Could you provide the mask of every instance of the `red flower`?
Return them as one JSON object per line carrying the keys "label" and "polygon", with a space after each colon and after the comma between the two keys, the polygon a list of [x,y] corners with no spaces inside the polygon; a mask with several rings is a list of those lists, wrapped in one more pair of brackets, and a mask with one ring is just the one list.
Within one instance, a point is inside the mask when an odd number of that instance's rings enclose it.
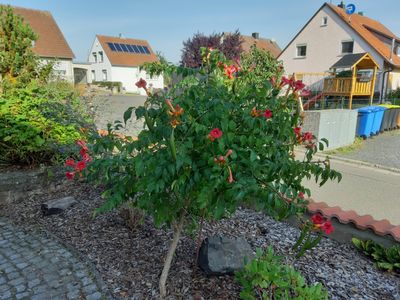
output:
{"label": "red flower", "polygon": [[224,67],[224,71],[225,73],[228,77],[228,78],[232,79],[233,78],[233,74],[237,72],[238,70],[237,66],[233,65],[229,66],[229,67],[225,65]]}
{"label": "red flower", "polygon": [[68,180],[72,180],[74,178],[75,174],[75,172],[66,172],[66,176]]}
{"label": "red flower", "polygon": [[81,148],[82,149],[85,151],[88,151],[88,148],[86,142],[82,140],[78,140],[77,142],[77,146],[78,144]]}
{"label": "red flower", "polygon": [[282,87],[286,85],[292,86],[294,81],[293,79],[289,79],[284,76],[282,76],[281,81],[280,87]]}
{"label": "red flower", "polygon": [[66,166],[76,167],[74,166],[76,165],[74,160],[72,159],[67,159],[65,163],[65,167]]}
{"label": "red flower", "polygon": [[266,119],[270,119],[272,117],[272,113],[271,110],[267,109],[266,109],[264,113],[265,114],[263,114]]}
{"label": "red flower", "polygon": [[223,133],[222,132],[219,128],[215,128],[210,131],[209,136],[208,138],[212,141],[221,137]]}
{"label": "red flower", "polygon": [[228,165],[228,169],[229,175],[227,181],[228,179],[228,183],[233,183],[234,182],[234,178],[233,177],[232,172],[229,166]]}
{"label": "red flower", "polygon": [[303,89],[300,95],[302,97],[310,97],[311,95],[311,91],[307,89]]}
{"label": "red flower", "polygon": [[301,133],[301,127],[296,127],[295,126],[294,131],[296,135],[300,135]]}
{"label": "red flower", "polygon": [[80,161],[78,162],[77,162],[76,166],[76,170],[79,172],[83,171],[86,167],[86,162],[84,161]]}
{"label": "red flower", "polygon": [[325,218],[319,213],[315,214],[311,217],[311,219],[314,225],[321,225],[325,222]]}
{"label": "red flower", "polygon": [[87,162],[91,161],[91,157],[86,153],[85,152],[82,156],[83,161],[86,162]]}
{"label": "red flower", "polygon": [[294,91],[302,90],[305,86],[305,84],[300,80],[298,80],[292,83],[292,87],[294,88]]}
{"label": "red flower", "polygon": [[298,197],[302,199],[304,199],[304,195],[305,196],[303,192],[299,192]]}
{"label": "red flower", "polygon": [[308,132],[304,133],[304,140],[309,141],[311,141],[313,138],[313,136],[311,132]]}
{"label": "red flower", "polygon": [[321,229],[325,232],[325,234],[329,235],[330,234],[334,231],[334,228],[329,220],[328,220],[322,225]]}
{"label": "red flower", "polygon": [[134,84],[139,88],[142,88],[146,90],[147,83],[144,79],[140,78],[140,80]]}

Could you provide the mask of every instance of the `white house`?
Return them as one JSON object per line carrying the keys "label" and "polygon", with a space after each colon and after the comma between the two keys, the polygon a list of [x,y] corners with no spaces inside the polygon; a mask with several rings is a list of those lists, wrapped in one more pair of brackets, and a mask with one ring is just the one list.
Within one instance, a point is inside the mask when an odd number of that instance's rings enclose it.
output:
{"label": "white house", "polygon": [[337,6],[325,2],[282,51],[278,58],[282,60],[287,74],[298,74],[298,78],[308,78],[307,84],[312,84],[317,81],[344,55],[352,53],[363,53],[368,52],[379,65],[379,70],[374,91],[382,93],[400,87],[400,60],[399,53],[400,39],[381,23],[365,16],[361,12],[350,15],[346,13],[343,3]]}
{"label": "white house", "polygon": [[18,7],[13,7],[14,13],[21,16],[25,22],[29,24],[34,32],[38,35],[38,38],[34,45],[33,51],[45,62],[51,61],[55,61],[54,71],[57,76],[68,81],[72,82],[74,81],[72,60],[75,57],[64,36],[50,12],[46,11],[37,10]]}
{"label": "white house", "polygon": [[128,92],[135,92],[145,95],[144,89],[138,89],[135,84],[140,78],[145,79],[150,87],[158,89],[162,89],[164,85],[162,76],[156,76],[152,78],[143,70],[139,70],[140,66],[147,62],[154,62],[159,60],[154,53],[147,41],[143,40],[113,37],[100,35],[96,35],[89,54],[88,61],[91,65],[91,72],[89,82],[98,81],[104,81],[121,82],[124,89]]}

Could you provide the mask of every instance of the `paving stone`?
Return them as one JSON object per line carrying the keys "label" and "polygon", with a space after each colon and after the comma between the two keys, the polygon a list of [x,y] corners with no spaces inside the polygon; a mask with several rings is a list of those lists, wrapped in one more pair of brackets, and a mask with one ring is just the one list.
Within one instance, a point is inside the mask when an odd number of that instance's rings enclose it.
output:
{"label": "paving stone", "polygon": [[0,218],[0,300],[5,299],[74,299],[85,298],[86,294],[88,299],[98,299],[102,298],[101,287],[91,279],[92,270],[88,269],[72,252],[57,241],[38,233],[25,233],[20,228],[15,227],[4,218]]}

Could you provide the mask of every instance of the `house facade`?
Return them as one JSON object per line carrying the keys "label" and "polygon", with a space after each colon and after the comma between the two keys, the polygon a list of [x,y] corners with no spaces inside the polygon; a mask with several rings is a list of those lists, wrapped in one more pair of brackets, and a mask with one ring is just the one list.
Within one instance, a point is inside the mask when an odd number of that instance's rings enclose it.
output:
{"label": "house facade", "polygon": [[127,92],[139,93],[145,96],[145,91],[136,87],[135,83],[141,78],[146,80],[150,88],[161,89],[164,87],[163,76],[156,76],[152,78],[143,70],[140,70],[140,66],[147,62],[155,62],[159,60],[146,40],[142,40],[96,35],[96,36],[89,53],[88,61],[91,65],[89,78],[88,82],[105,81],[121,82],[123,89]]}
{"label": "house facade", "polygon": [[75,57],[62,32],[50,12],[46,11],[37,10],[17,7],[13,7],[14,13],[22,17],[24,21],[30,25],[32,29],[38,36],[38,38],[34,45],[33,50],[43,61],[43,63],[54,62],[54,73],[58,78],[72,82],[74,81],[73,66],[72,61]]}
{"label": "house facade", "polygon": [[359,13],[350,15],[346,13],[342,5],[337,6],[325,3],[311,18],[282,51],[278,58],[283,61],[287,75],[295,74],[298,78],[302,79],[307,77],[306,84],[311,85],[321,80],[329,71],[330,67],[346,54],[359,53],[369,53],[379,66],[375,87],[375,91],[384,95],[386,92],[400,87],[400,61],[399,52],[400,39],[382,24]]}

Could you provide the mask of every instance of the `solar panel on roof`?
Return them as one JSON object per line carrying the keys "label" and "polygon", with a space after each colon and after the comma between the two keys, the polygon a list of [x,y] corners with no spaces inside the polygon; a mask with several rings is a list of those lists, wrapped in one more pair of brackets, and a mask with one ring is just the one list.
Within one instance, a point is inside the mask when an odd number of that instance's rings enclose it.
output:
{"label": "solar panel on roof", "polygon": [[150,52],[147,46],[142,46],[146,54],[150,54]]}
{"label": "solar panel on roof", "polygon": [[125,44],[120,44],[120,45],[124,52],[129,52],[129,51],[126,46]]}
{"label": "solar panel on roof", "polygon": [[131,45],[127,44],[126,47],[128,48],[129,52],[134,53],[135,52]]}
{"label": "solar panel on roof", "polygon": [[109,47],[111,50],[112,51],[117,51],[113,43],[107,42],[109,43],[107,43]]}
{"label": "solar panel on roof", "polygon": [[120,45],[121,44],[115,43],[114,44],[114,45],[117,50],[117,51],[122,52],[123,51]]}
{"label": "solar panel on roof", "polygon": [[137,44],[138,50],[139,48],[140,53],[145,54],[145,51],[142,46],[138,45]]}
{"label": "solar panel on roof", "polygon": [[137,46],[135,45],[131,45],[135,52],[136,53],[140,53],[140,52]]}

